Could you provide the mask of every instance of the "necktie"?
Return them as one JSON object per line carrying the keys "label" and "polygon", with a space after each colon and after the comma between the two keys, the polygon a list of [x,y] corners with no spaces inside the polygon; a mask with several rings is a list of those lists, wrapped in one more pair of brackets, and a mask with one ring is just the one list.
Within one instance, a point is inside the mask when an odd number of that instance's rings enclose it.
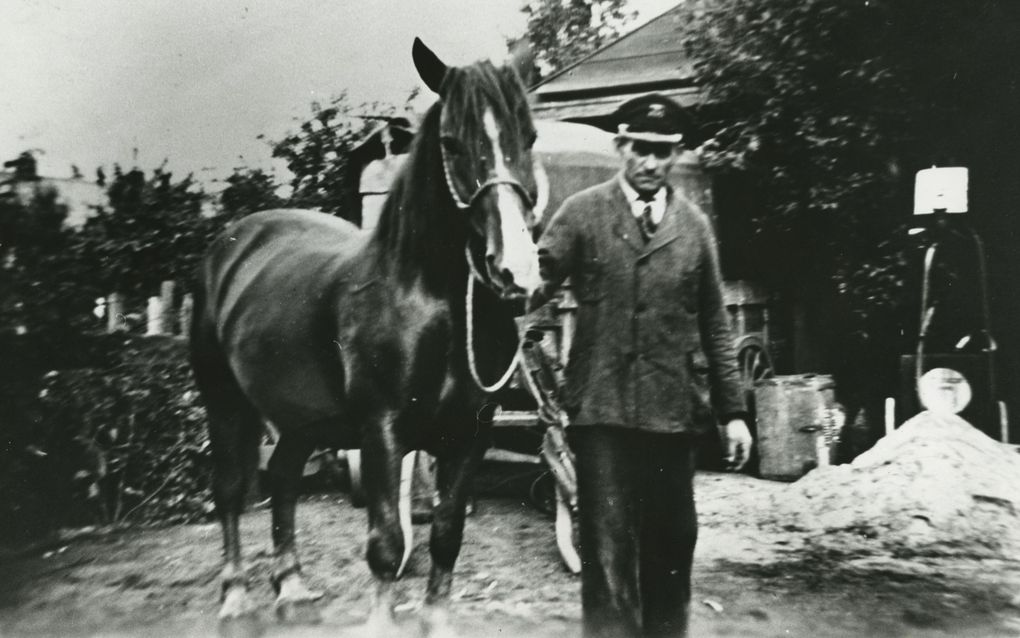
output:
{"label": "necktie", "polygon": [[657,226],[652,217],[652,206],[650,202],[645,204],[639,222],[643,236],[646,242],[650,241],[651,237],[655,233]]}

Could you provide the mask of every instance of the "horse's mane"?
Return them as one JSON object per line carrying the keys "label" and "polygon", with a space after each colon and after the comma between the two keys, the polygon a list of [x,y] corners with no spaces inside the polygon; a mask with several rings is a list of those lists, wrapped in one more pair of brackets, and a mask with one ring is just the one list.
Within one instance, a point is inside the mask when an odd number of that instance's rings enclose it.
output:
{"label": "horse's mane", "polygon": [[[402,168],[394,179],[382,208],[373,239],[379,249],[379,258],[395,266],[399,275],[405,282],[423,274],[427,285],[442,284],[442,279],[450,275],[450,269],[461,273],[465,267],[463,249],[467,236],[467,211],[457,209],[445,181],[440,146],[441,125],[447,126],[441,133],[469,142],[484,134],[482,117],[486,107],[491,107],[498,122],[518,122],[521,137],[532,135],[534,130],[525,90],[516,72],[506,67],[498,68],[488,62],[479,62],[470,66],[449,69],[443,83],[443,98],[431,106],[422,121]],[[519,139],[515,135],[505,136],[510,146],[503,150],[516,157],[527,139]]]}

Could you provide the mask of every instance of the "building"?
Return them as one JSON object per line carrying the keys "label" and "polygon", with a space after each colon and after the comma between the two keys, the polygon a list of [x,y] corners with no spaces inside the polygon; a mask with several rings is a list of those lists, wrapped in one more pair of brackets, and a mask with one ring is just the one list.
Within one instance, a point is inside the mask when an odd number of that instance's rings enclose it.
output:
{"label": "building", "polygon": [[612,112],[621,103],[635,96],[654,91],[670,96],[683,106],[701,104],[702,97],[697,85],[692,64],[683,53],[678,35],[682,5],[678,5],[574,64],[545,79],[530,90],[536,99],[532,112],[539,118],[579,122],[598,125],[600,119]]}
{"label": "building", "polygon": [[96,209],[107,204],[108,200],[105,188],[97,183],[88,181],[80,177],[64,178],[45,177],[37,174],[35,159],[27,151],[17,158],[4,163],[5,170],[0,170],[0,200],[7,199],[26,206],[39,197],[46,196],[54,196],[56,204],[66,207],[67,213],[63,225],[74,228],[80,228]]}

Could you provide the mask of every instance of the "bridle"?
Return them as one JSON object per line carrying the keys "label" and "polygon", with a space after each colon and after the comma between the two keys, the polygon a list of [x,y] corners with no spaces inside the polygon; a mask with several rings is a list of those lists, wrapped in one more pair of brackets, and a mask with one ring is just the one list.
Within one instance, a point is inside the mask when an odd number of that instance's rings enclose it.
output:
{"label": "bridle", "polygon": [[449,167],[449,160],[446,149],[440,145],[444,176],[451,196],[456,206],[462,210],[470,209],[487,190],[496,186],[505,184],[515,189],[527,206],[533,207],[534,203],[526,188],[517,180],[512,177],[493,177],[480,184],[467,201],[462,198],[454,184]]}
{"label": "bridle", "polygon": [[[490,278],[484,277],[475,265],[469,245],[465,245],[465,255],[469,270],[465,303],[466,341],[466,349],[469,373],[477,386],[485,393],[495,393],[504,387],[509,381],[521,360],[523,339],[518,334],[518,342],[513,359],[501,377],[494,384],[486,384],[482,381],[478,372],[474,349],[473,316],[474,288],[475,281],[491,287],[492,282]],[[514,188],[527,206],[533,207],[534,203],[524,186],[517,180],[512,177],[493,177],[480,184],[466,202],[460,195],[453,181],[449,166],[449,160],[446,149],[440,143],[440,148],[444,174],[449,193],[458,209],[469,210],[490,189],[499,185],[508,185]]]}

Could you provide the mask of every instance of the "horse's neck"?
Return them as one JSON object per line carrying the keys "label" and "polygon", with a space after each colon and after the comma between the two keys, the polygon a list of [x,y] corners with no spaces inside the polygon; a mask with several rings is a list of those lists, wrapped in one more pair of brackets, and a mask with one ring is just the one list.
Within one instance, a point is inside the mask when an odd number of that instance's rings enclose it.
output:
{"label": "horse's neck", "polygon": [[400,286],[421,286],[431,295],[444,296],[463,292],[468,271],[465,254],[465,247],[467,239],[466,212],[457,208],[448,192],[441,165],[425,150],[426,157],[409,157],[405,164],[406,172],[396,179],[384,205],[382,214],[372,241],[375,245],[380,267],[397,279]]}

